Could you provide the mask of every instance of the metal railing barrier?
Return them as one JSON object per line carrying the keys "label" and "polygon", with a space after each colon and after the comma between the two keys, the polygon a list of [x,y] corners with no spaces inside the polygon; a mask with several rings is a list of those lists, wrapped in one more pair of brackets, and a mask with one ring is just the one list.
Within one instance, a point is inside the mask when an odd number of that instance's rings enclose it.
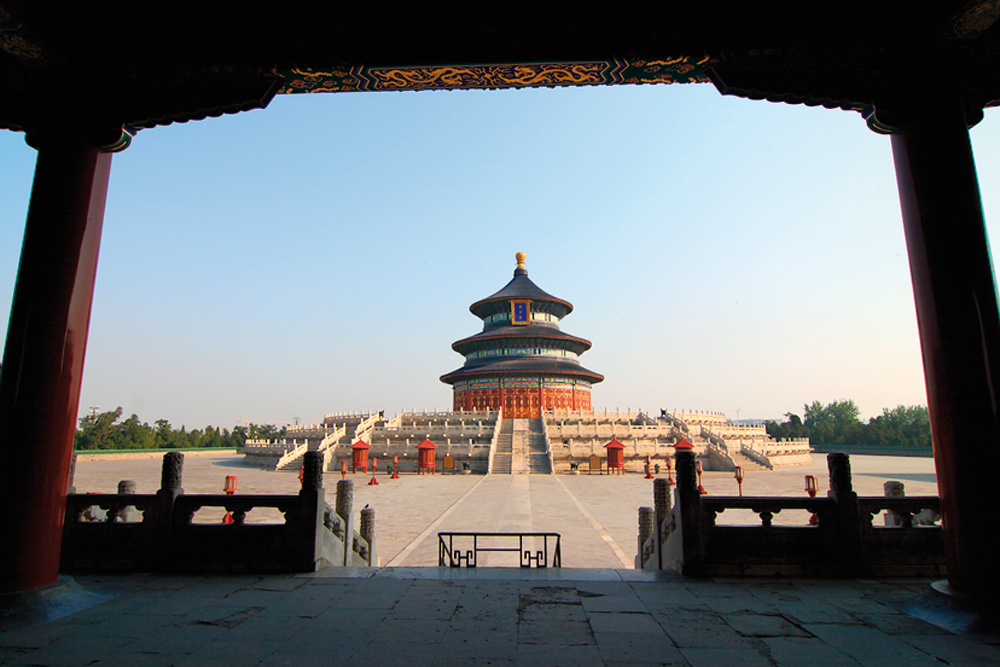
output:
{"label": "metal railing barrier", "polygon": [[[560,533],[534,533],[492,532],[486,533],[464,532],[442,532],[437,534],[439,539],[439,566],[462,567],[477,567],[478,554],[485,552],[508,552],[517,553],[520,567],[531,568],[561,567],[561,554]],[[479,543],[482,538],[489,540],[486,545]],[[538,545],[536,540],[541,540],[541,549],[535,549]],[[551,565],[549,557],[551,553]]]}

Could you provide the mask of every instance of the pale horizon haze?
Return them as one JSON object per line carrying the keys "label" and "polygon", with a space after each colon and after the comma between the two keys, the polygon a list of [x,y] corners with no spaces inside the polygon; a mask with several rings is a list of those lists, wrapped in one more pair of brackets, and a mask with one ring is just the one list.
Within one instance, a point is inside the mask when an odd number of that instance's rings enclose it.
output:
{"label": "pale horizon haze", "polygon": [[[870,131],[857,113],[722,97],[710,84],[690,85],[277,96],[265,110],[140,131],[127,151],[114,155],[79,412],[120,407],[150,423],[161,418],[188,429],[256,422],[316,421],[328,412],[451,408],[451,388],[437,379],[464,362],[450,344],[482,329],[467,307],[510,281],[517,251],[526,251],[529,276],[543,289],[575,305],[560,327],[594,342],[580,363],[606,377],[592,392],[595,408],[708,409],[744,419],[780,418],[814,400],[854,399],[866,420],[886,407],[926,403],[913,300],[889,138]],[[0,294],[9,314],[35,160],[21,133],[0,131]],[[1000,126],[991,111],[971,133],[990,236],[995,239],[1000,199]]]}

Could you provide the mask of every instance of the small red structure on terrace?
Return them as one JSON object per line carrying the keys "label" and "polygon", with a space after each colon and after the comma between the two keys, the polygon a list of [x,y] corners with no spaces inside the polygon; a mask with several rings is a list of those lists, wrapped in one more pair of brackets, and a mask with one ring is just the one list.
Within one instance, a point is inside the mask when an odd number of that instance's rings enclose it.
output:
{"label": "small red structure on terrace", "polygon": [[364,440],[359,440],[351,446],[352,452],[352,473],[356,473],[360,469],[367,473],[368,469],[368,461],[370,446]]}
{"label": "small red structure on terrace", "polygon": [[607,464],[608,474],[624,474],[624,445],[614,437],[612,441],[605,445],[607,452]]}
{"label": "small red structure on terrace", "polygon": [[436,445],[426,438],[417,446],[418,452],[418,474],[422,474],[429,470],[430,474],[435,474],[435,455]]}

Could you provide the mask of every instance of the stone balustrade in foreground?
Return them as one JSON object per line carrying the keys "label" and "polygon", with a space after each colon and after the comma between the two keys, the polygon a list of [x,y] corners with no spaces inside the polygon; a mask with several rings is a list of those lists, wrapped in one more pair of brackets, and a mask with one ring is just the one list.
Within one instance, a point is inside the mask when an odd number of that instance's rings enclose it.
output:
{"label": "stone balustrade in foreground", "polygon": [[[322,470],[323,456],[319,451],[305,454],[301,491],[296,495],[184,494],[181,484],[183,455],[173,451],[164,456],[160,489],[154,494],[68,494],[60,570],[71,572],[77,571],[260,572],[311,572],[331,565],[350,566],[377,565],[373,509],[362,509],[359,533],[352,509],[353,481],[338,481],[335,509],[326,504]],[[285,518],[281,523],[245,523],[246,514],[260,508],[276,508]],[[193,518],[203,508],[222,508],[231,515],[232,523],[196,523]],[[85,521],[95,507],[106,511],[104,521]],[[139,521],[121,521],[124,516],[142,514]]]}
{"label": "stone balustrade in foreground", "polygon": [[[939,577],[945,574],[944,544],[941,525],[917,525],[913,518],[924,510],[939,512],[940,500],[936,497],[860,497],[853,491],[849,460],[847,454],[829,454],[830,490],[826,498],[794,497],[734,497],[699,495],[693,452],[676,453],[677,486],[672,505],[667,480],[654,480],[654,508],[640,507],[637,567],[643,569],[674,569],[686,575],[709,576],[768,576]],[[719,525],[726,511],[750,510],[760,518],[759,525]],[[774,525],[774,516],[784,511],[815,517],[798,525]],[[886,510],[894,517],[893,525],[874,525],[873,518]]]}

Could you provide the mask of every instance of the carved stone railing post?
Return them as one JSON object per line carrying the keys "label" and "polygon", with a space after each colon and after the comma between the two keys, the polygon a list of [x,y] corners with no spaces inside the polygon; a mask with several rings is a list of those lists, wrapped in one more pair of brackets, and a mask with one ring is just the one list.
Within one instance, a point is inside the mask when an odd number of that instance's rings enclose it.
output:
{"label": "carved stone railing post", "polygon": [[[839,556],[840,561],[847,570],[856,570],[864,558],[861,534],[860,515],[857,495],[853,489],[849,455],[842,453],[831,453],[827,456],[830,481],[829,498],[834,501],[834,516],[835,531],[831,534],[835,541],[830,545]],[[821,526],[824,519],[821,515]]]}
{"label": "carved stone railing post", "polygon": [[164,455],[161,471],[161,483],[159,493],[166,491],[170,492],[176,495],[183,493],[182,484],[183,454],[176,452],[169,452]]}
{"label": "carved stone railing post", "polygon": [[654,491],[655,531],[657,535],[656,544],[657,569],[662,569],[664,565],[662,556],[663,552],[663,546],[672,531],[672,523],[670,519],[672,504],[671,486],[668,479],[656,478],[653,485]]}
{"label": "carved stone railing post", "polygon": [[696,465],[696,454],[692,451],[677,451],[675,455],[675,465],[677,480],[677,488],[679,500],[683,500],[688,498],[697,499],[700,495],[698,488]]}
{"label": "carved stone railing post", "polygon": [[663,478],[654,479],[653,490],[654,488],[654,507],[656,514],[656,519],[658,524],[662,522],[670,512],[672,503],[670,495],[670,486],[668,480]]}
{"label": "carved stone railing post", "polygon": [[353,497],[353,480],[341,480],[337,482],[336,503],[336,511],[339,516],[346,520],[350,517],[352,511]]}
{"label": "carved stone railing post", "polygon": [[378,564],[376,552],[375,521],[375,512],[374,508],[367,508],[361,509],[360,534],[363,539],[368,542],[369,547],[367,556],[369,566],[374,566]]}
{"label": "carved stone railing post", "polygon": [[355,522],[353,516],[353,480],[339,480],[337,484],[336,502],[335,511],[341,518],[344,524],[343,549],[343,565],[347,566],[351,564],[353,539]]}
{"label": "carved stone railing post", "polygon": [[77,453],[75,452],[71,455],[70,469],[67,490],[67,494],[76,494],[75,481],[75,475],[77,460]]}
{"label": "carved stone railing post", "polygon": [[636,569],[644,569],[647,554],[644,551],[644,546],[647,540],[653,535],[655,528],[655,513],[653,508],[647,507],[639,507],[639,530],[637,540],[637,554],[635,564]]}
{"label": "carved stone railing post", "polygon": [[828,469],[830,477],[830,489],[828,495],[830,497],[841,495],[845,496],[854,493],[849,457],[846,453],[831,453],[827,455],[828,465]]}
{"label": "carved stone railing post", "polygon": [[304,454],[303,465],[303,475],[301,485],[301,492],[315,492],[323,489],[323,454],[318,451],[311,451]]}
{"label": "carved stone railing post", "polygon": [[[111,507],[108,511],[107,522],[127,522],[134,521],[137,513],[134,509],[130,510],[127,505],[122,504]],[[119,496],[124,495],[132,495],[136,493],[136,482],[132,480],[121,480],[118,484],[117,492]]]}
{"label": "carved stone railing post", "polygon": [[[902,482],[890,480],[883,483],[885,497],[905,497],[905,488]],[[884,522],[886,526],[900,526],[902,523],[900,516],[892,510],[887,510],[884,517]]]}
{"label": "carved stone railing post", "polygon": [[704,559],[706,548],[705,541],[707,537],[701,509],[701,495],[698,489],[695,452],[690,449],[677,449],[675,455],[675,464],[677,480],[677,489],[676,498],[678,505],[679,526],[681,534],[682,551],[680,563],[668,563],[684,573],[696,574]]}
{"label": "carved stone railing post", "polygon": [[172,533],[180,522],[186,522],[188,517],[174,517],[174,507],[177,497],[183,494],[182,477],[184,455],[178,452],[169,452],[163,455],[160,487],[156,494],[156,500],[153,507],[144,512],[143,523],[146,527],[149,540],[151,544],[151,561],[161,568],[169,567],[174,561]]}
{"label": "carved stone railing post", "polygon": [[[327,509],[325,492],[323,481],[324,453],[319,451],[308,451],[303,455],[302,466],[301,488],[298,495],[299,501],[297,509],[288,519],[297,544],[301,545],[303,566],[310,564],[314,568],[316,564],[327,557],[324,552],[324,533],[327,529],[325,522]],[[334,558],[339,562],[339,552]]]}

